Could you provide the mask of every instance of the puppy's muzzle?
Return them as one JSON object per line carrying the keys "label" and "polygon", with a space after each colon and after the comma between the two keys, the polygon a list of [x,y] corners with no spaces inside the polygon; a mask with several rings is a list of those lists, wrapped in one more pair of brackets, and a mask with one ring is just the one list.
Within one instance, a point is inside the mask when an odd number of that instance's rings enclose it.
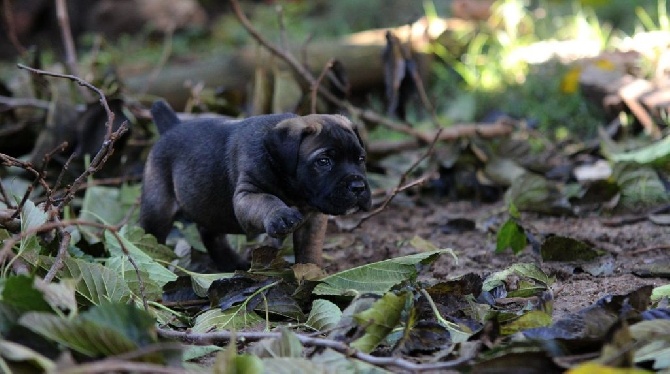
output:
{"label": "puppy's muzzle", "polygon": [[350,181],[349,180],[348,187],[349,191],[353,194],[357,196],[361,195],[367,190],[367,186],[365,182],[362,177],[358,176],[355,176],[356,178]]}
{"label": "puppy's muzzle", "polygon": [[366,211],[370,210],[371,206],[371,196],[369,187],[365,177],[358,174],[354,174],[347,177],[345,183],[348,191],[356,202],[356,206],[348,211],[347,213],[350,213],[359,209]]}

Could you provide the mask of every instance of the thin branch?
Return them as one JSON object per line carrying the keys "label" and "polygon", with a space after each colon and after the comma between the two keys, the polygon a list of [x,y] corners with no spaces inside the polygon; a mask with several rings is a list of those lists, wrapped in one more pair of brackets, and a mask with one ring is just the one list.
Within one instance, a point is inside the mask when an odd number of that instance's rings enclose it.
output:
{"label": "thin branch", "polygon": [[59,246],[58,252],[53,264],[45,276],[44,281],[48,283],[52,282],[56,275],[62,268],[64,264],[64,259],[68,252],[67,250],[70,244],[71,234],[67,231],[63,229],[59,231],[62,233],[61,242]]}
{"label": "thin branch", "polygon": [[[371,110],[365,110],[354,106],[344,100],[338,98],[323,86],[318,86],[318,93],[322,95],[327,101],[339,107],[345,108],[353,117],[357,117],[371,122],[378,123],[392,130],[410,135],[427,144],[433,137],[433,135],[427,135],[414,129],[406,123],[396,122],[377,113]],[[316,80],[307,67],[301,63],[290,53],[281,49],[269,41],[257,31],[242,11],[237,0],[229,0],[234,13],[242,25],[253,38],[273,54],[286,62],[296,75],[302,79],[311,87],[315,86]]]}
{"label": "thin branch", "polygon": [[100,96],[99,100],[105,110],[107,117],[105,138],[100,149],[94,157],[90,164],[81,175],[77,177],[65,194],[61,202],[59,203],[58,208],[61,209],[68,204],[74,197],[80,185],[84,183],[88,177],[98,171],[103,166],[114,151],[113,145],[128,129],[126,120],[123,122],[115,132],[112,128],[115,116],[111,110],[104,94],[101,90],[90,83],[74,75],[60,74],[33,68],[20,64],[16,64],[19,68],[24,69],[36,74],[69,79],[76,82],[81,86],[85,86]]}
{"label": "thin branch", "polygon": [[7,108],[29,107],[33,107],[41,109],[49,109],[50,103],[45,100],[41,100],[33,98],[17,98],[4,96],[0,96],[0,104],[9,107]]}
{"label": "thin branch", "polygon": [[[66,65],[70,73],[76,76],[80,76],[79,72],[78,63],[75,45],[72,35],[67,7],[66,0],[55,0],[56,12],[57,18],[66,55]],[[79,89],[82,96],[87,102],[93,100],[88,91],[81,89]]]}
{"label": "thin branch", "polygon": [[443,128],[440,128],[435,135],[426,152],[411,165],[401,176],[397,185],[380,206],[362,217],[352,229],[358,228],[364,222],[383,211],[398,194],[408,189],[422,184],[432,177],[432,173],[423,176],[407,184],[405,184],[408,177],[411,173],[419,164],[433,153],[435,146],[440,137]]}
{"label": "thin branch", "polygon": [[317,105],[317,94],[320,84],[321,86],[322,81],[333,66],[335,59],[330,59],[325,65],[321,73],[317,79],[314,85],[312,85],[310,89],[311,105],[311,113],[316,115]]}
{"label": "thin branch", "polygon": [[59,372],[63,374],[86,374],[124,372],[160,374],[186,374],[192,372],[182,368],[174,368],[166,367],[163,365],[137,362],[105,359],[105,360],[82,364],[69,368],[61,368]]}
{"label": "thin branch", "polygon": [[[114,114],[111,110],[104,94],[101,90],[83,79],[75,75],[61,74],[33,68],[32,68],[20,63],[16,66],[21,69],[27,70],[35,74],[68,79],[76,82],[78,85],[83,86],[95,92],[100,97],[99,102],[103,105],[108,119],[107,124],[107,139],[111,136]],[[63,0],[56,0],[61,1]]]}
{"label": "thin branch", "polygon": [[0,195],[2,199],[2,202],[10,209],[16,209],[16,206],[13,205],[0,179]]}
{"label": "thin branch", "polygon": [[[343,342],[329,339],[308,336],[296,334],[297,339],[305,346],[309,346],[325,348],[329,348],[354,358],[377,366],[392,367],[413,372],[424,371],[433,371],[450,369],[455,368],[468,363],[473,358],[465,356],[449,361],[426,364],[418,364],[399,357],[379,357],[364,353],[352,348]],[[236,338],[243,339],[247,341],[257,341],[262,339],[275,338],[281,338],[281,333],[275,332],[236,331],[238,332],[219,331],[208,333],[200,333],[182,332],[158,328],[158,332],[159,336],[202,345],[207,344],[218,343],[222,344]]]}
{"label": "thin branch", "polygon": [[[3,241],[3,246],[0,250],[0,264],[4,263],[4,261],[12,256],[12,247],[18,243],[19,241],[32,235],[53,230],[62,230],[62,236],[67,238],[67,242],[69,242],[69,235],[65,235],[64,227],[76,225],[93,227],[108,230],[115,238],[124,255],[126,255],[130,263],[133,267],[136,273],[138,279],[140,295],[143,301],[145,309],[148,309],[148,303],[145,292],[145,286],[138,267],[136,263],[125,246],[123,239],[118,232],[119,227],[100,223],[81,220],[76,219],[72,220],[60,220],[56,219],[41,225],[21,232]],[[56,264],[55,262],[50,272]],[[62,241],[61,246],[65,245]]]}

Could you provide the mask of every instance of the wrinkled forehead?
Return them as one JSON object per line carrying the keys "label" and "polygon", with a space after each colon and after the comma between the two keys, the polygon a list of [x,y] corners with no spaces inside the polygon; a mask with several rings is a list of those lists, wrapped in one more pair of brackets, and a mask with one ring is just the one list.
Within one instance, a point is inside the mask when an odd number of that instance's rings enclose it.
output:
{"label": "wrinkled forehead", "polygon": [[301,146],[301,152],[304,154],[309,154],[319,149],[336,149],[354,156],[364,152],[359,140],[354,130],[354,125],[346,117],[338,115],[319,115],[316,121],[310,121],[309,116],[305,117],[310,124],[315,127],[313,132],[309,131],[307,136],[303,140]]}
{"label": "wrinkled forehead", "polygon": [[341,115],[325,115],[313,114],[296,118],[292,118],[281,122],[275,127],[278,129],[287,128],[292,136],[299,136],[304,133],[318,135],[325,128],[335,128],[339,127],[343,130],[347,130],[353,133],[353,124],[345,117]]}

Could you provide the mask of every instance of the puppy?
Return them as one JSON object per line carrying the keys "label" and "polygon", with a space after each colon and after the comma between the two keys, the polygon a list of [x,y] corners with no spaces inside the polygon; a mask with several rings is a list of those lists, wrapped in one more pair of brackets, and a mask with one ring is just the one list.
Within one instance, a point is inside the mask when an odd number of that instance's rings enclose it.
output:
{"label": "puppy", "polygon": [[144,173],[139,224],[163,244],[178,213],[196,223],[204,244],[219,270],[230,271],[248,267],[227,244],[225,234],[246,234],[252,236],[262,233],[281,239],[292,232],[296,262],[322,264],[322,251],[328,215],[340,215],[371,208],[371,195],[365,172],[365,151],[352,123],[341,115],[319,115],[297,116],[293,114],[263,115],[235,121],[207,118],[181,122],[165,101],[157,101],[152,105],[151,113],[161,136],[149,154]]}

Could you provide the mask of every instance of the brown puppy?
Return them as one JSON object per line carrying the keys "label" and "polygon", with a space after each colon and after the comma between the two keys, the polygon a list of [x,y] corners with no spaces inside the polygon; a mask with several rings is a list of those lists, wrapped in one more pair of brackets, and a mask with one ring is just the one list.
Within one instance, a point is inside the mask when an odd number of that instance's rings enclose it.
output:
{"label": "brown puppy", "polygon": [[256,235],[264,232],[276,239],[292,233],[296,262],[321,264],[321,254],[328,215],[343,215],[360,209],[369,210],[371,205],[370,189],[365,175],[365,152],[351,121],[340,115],[312,115],[301,117],[291,114],[257,116],[238,121],[206,118],[181,122],[166,102],[158,101],[152,107],[152,115],[161,135],[150,154],[145,167],[141,200],[140,225],[149,233],[154,234],[160,243],[164,243],[177,214],[182,214],[197,224],[204,245],[220,270],[228,271],[248,267],[227,245],[224,234],[239,234]]}

